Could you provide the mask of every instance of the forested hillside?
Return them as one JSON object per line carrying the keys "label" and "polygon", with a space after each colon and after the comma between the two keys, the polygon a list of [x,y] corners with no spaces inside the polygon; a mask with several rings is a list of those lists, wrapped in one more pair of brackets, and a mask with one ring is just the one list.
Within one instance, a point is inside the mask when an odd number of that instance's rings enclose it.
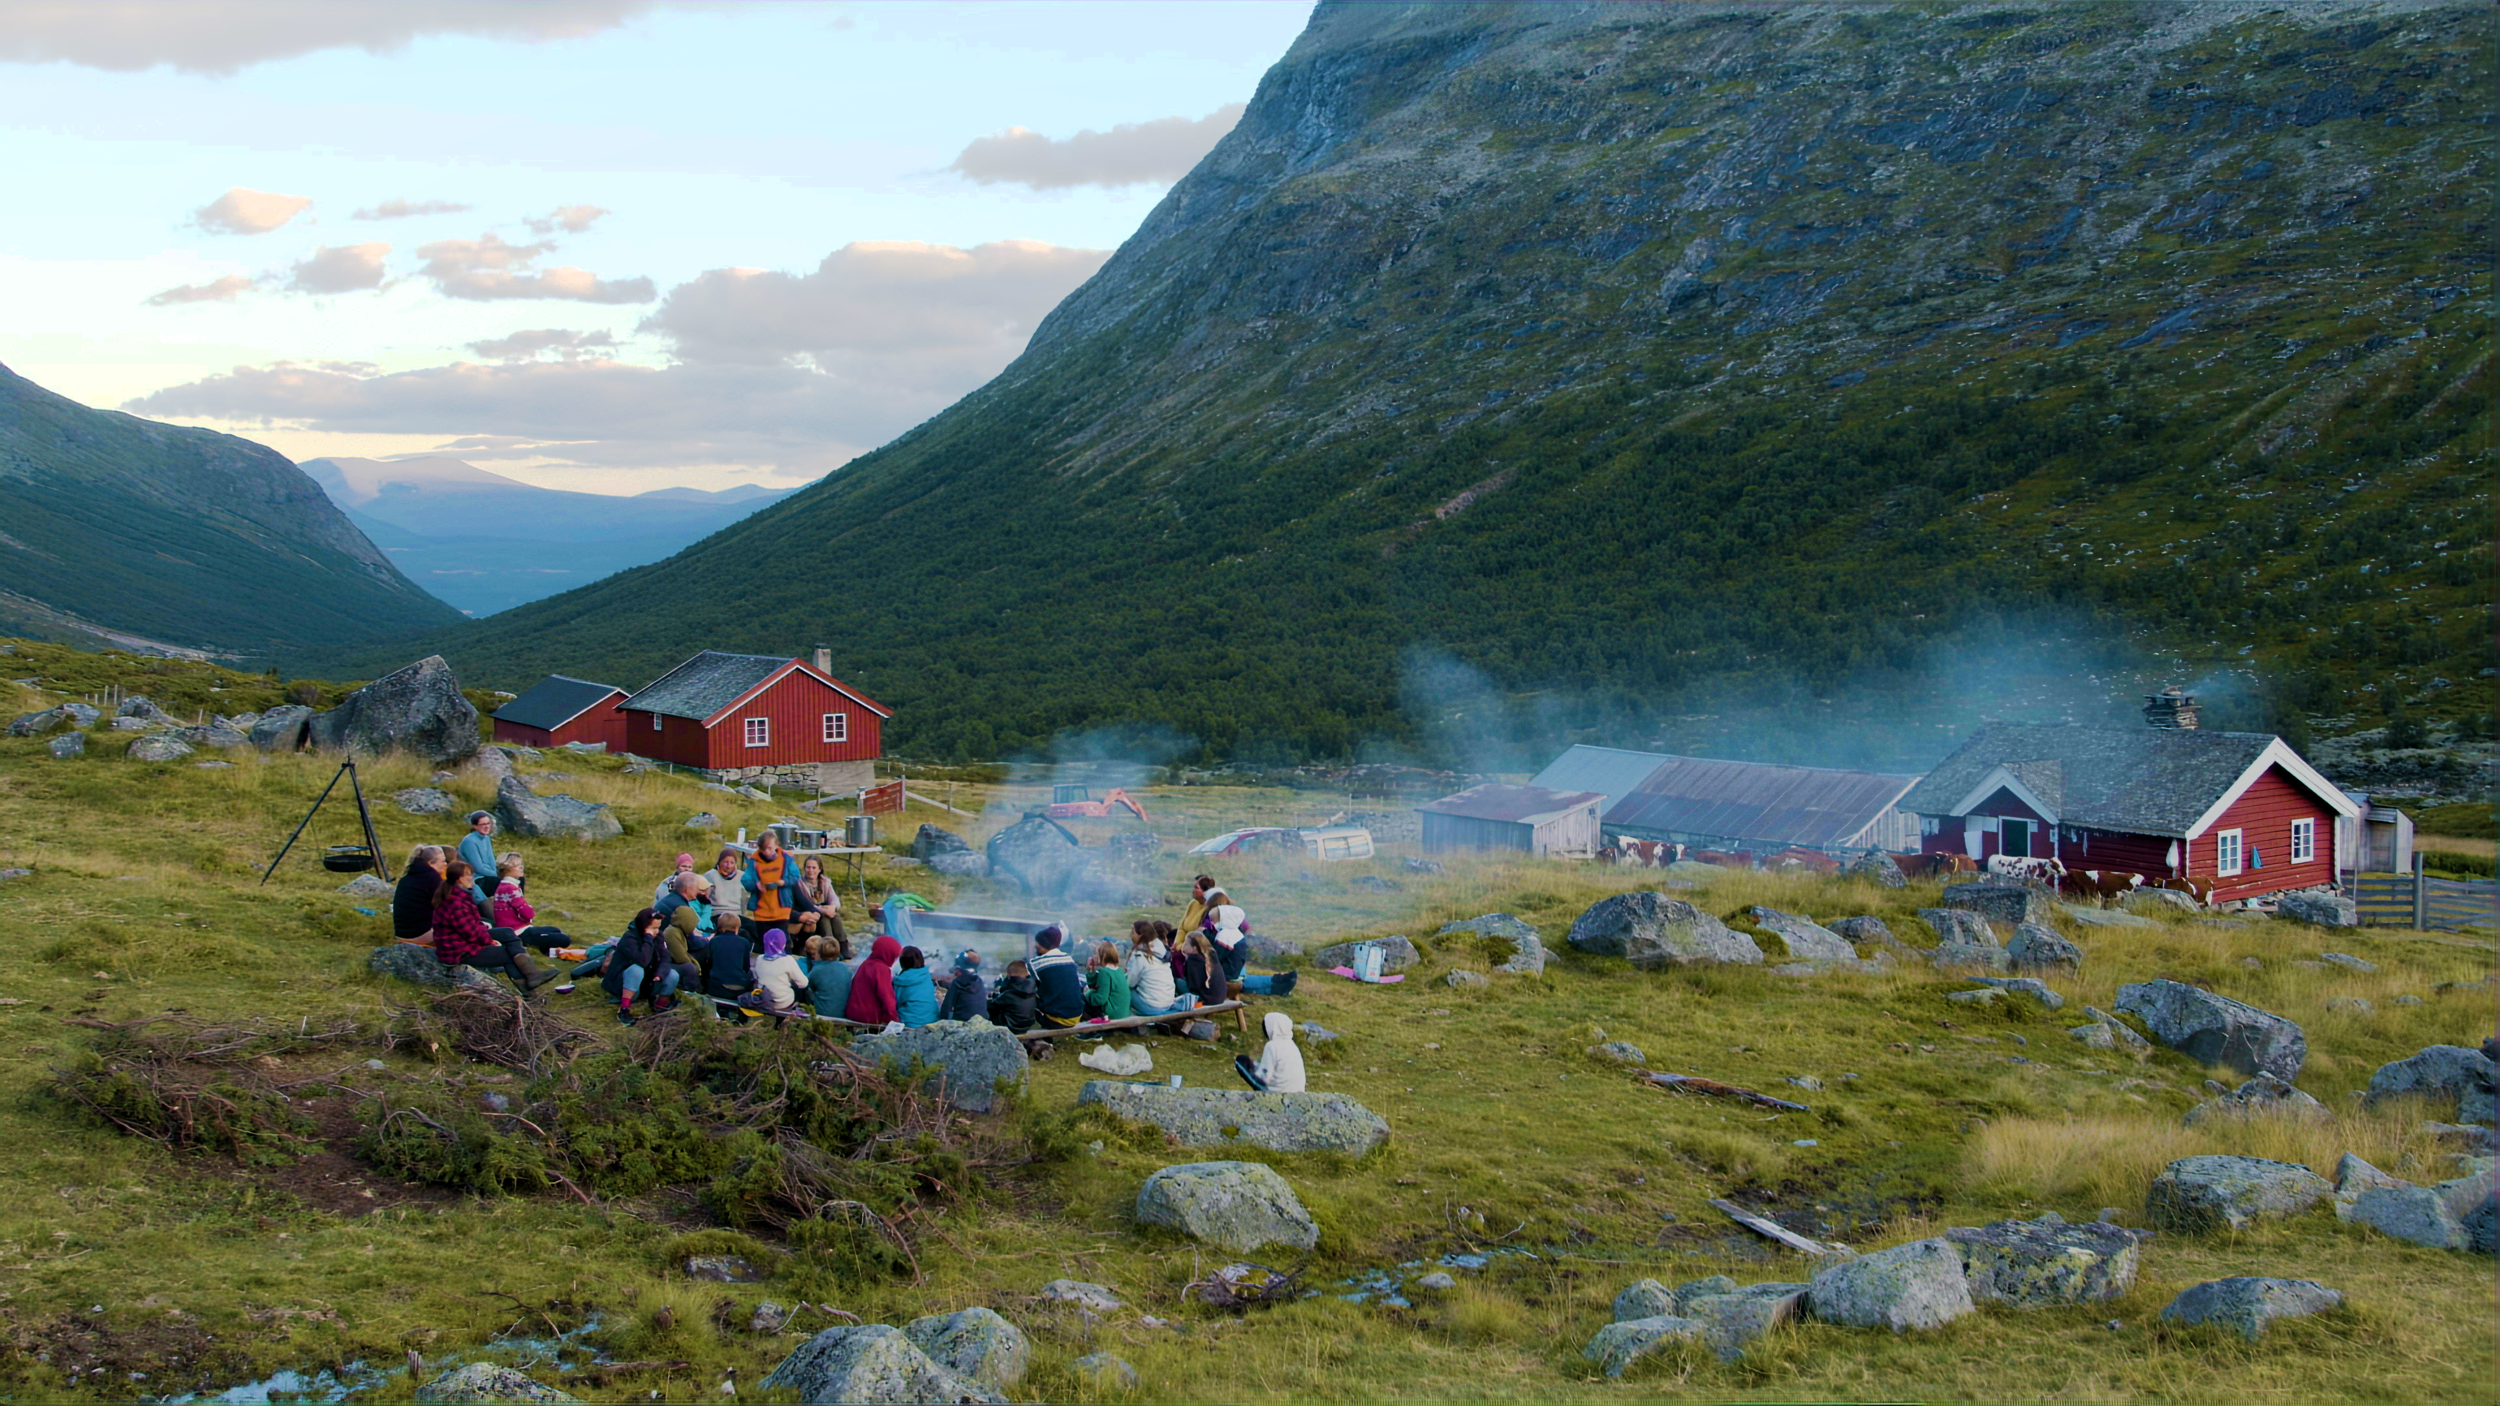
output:
{"label": "forested hillside", "polygon": [[836,648],[838,672],[895,707],[898,751],[990,756],[1086,726],[1164,727],[1210,755],[1329,755],[1413,732],[1418,657],[1467,665],[1501,689],[1569,700],[1564,717],[1673,712],[1696,690],[1881,701],[1981,622],[2045,619],[2200,669],[2257,671],[2256,715],[2489,712],[2493,11],[2485,4],[2028,4],[1981,7],[1323,5],[1230,134],[996,381],[892,444],[679,557],[434,640],[475,681],[516,688],[551,670],[638,681],[697,647]]}

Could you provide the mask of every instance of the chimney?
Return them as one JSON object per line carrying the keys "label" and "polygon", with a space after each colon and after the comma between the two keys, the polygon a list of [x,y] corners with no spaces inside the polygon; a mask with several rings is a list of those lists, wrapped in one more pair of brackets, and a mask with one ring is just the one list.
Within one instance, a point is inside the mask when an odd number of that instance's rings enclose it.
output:
{"label": "chimney", "polygon": [[[813,651],[813,666],[818,673],[830,677],[832,653],[829,645],[817,644]],[[2192,717],[2189,725],[2193,726]]]}
{"label": "chimney", "polygon": [[2196,730],[2199,726],[2197,701],[2193,696],[2185,694],[2174,685],[2161,692],[2147,696],[2143,714],[2150,727],[2162,730]]}

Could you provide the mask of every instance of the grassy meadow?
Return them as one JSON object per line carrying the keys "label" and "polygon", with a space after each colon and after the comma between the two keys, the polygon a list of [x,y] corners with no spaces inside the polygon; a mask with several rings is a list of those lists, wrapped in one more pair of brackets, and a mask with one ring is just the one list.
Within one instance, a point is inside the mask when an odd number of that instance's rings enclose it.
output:
{"label": "grassy meadow", "polygon": [[[2164,1161],[2199,1152],[2250,1152],[2330,1170],[2343,1150],[2428,1181],[2447,1174],[2410,1108],[2365,1114],[2353,1099],[2380,1063],[2492,1033],[2492,992],[2437,989],[2493,975],[2491,933],[2350,932],[2216,916],[2130,928],[2059,924],[2088,954],[2061,1013],[1947,1003],[1965,985],[1917,966],[1799,979],[1748,967],[1645,973],[1564,950],[1561,936],[1588,904],[1658,877],[1572,864],[1452,860],[1435,876],[1398,862],[1227,861],[1218,871],[1264,932],[1308,943],[1403,932],[1426,951],[1402,984],[1367,988],[1311,972],[1282,1008],[1341,1037],[1306,1045],[1313,1088],[1349,1093],[1390,1120],[1392,1140],[1370,1159],[1190,1151],[1072,1106],[1086,1071],[1070,1049],[1034,1068],[1029,1098],[995,1119],[939,1130],[992,1147],[976,1190],[917,1207],[911,1262],[829,1254],[764,1226],[726,1227],[717,1184],[489,1196],[386,1176],[358,1154],[357,1123],[375,1108],[523,1093],[527,1077],[447,1050],[416,993],[365,973],[388,927],[318,866],[319,846],[354,836],[343,788],[264,887],[259,870],[337,768],[334,758],[237,754],[144,765],[99,731],[84,758],[54,762],[35,739],[0,739],[0,866],[34,871],[0,884],[0,1089],[13,1135],[1,1140],[0,1400],[74,1401],[170,1396],[257,1381],[371,1402],[408,1400],[412,1350],[429,1366],[494,1355],[595,1400],[712,1400],[731,1365],[741,1398],[832,1309],[883,1323],[985,1303],[1034,1333],[1036,1365],[1020,1396],[1075,1401],[1844,1399],[2269,1401],[2490,1400],[2496,1360],[2490,1261],[2414,1248],[2314,1216],[2238,1236],[2155,1238],[2134,1292],[2112,1305],[2024,1314],[1993,1310],[1908,1338],[1807,1324],[1771,1337],[1739,1364],[1673,1357],[1610,1382],[1579,1355],[1618,1291],[1639,1278],[1805,1279],[1811,1265],[1736,1228],[1706,1203],[1729,1196],[1805,1234],[1871,1250],[1953,1226],[2046,1211],[2139,1223],[2144,1185]],[[2323,1128],[2180,1122],[2210,1072],[2175,1054],[2090,1051],[2065,1033],[2126,981],[2190,980],[2303,1022],[2312,1052],[2300,1084],[2336,1112]],[[751,829],[786,812],[601,758],[550,753],[521,767],[538,787],[612,804],[628,833],[602,846],[520,841],[543,918],[586,938],[614,932],[684,848],[706,858],[717,835],[683,828],[699,810]],[[124,1133],[61,1097],[59,1081],[150,1016],[152,1031],[261,1026],[246,1065],[289,1096],[293,1134],[181,1151]],[[1225,1257],[1133,1226],[1127,1208],[1156,1167],[1228,1155],[1271,1161],[1297,1188],[1324,1232],[1303,1273],[1318,1295],[1237,1316],[1191,1304],[1182,1290]],[[2192,1282],[2237,1274],[2313,1277],[2348,1294],[2346,1311],[2277,1326],[2260,1342],[2157,1326],[2159,1308]],[[1323,819],[1344,797],[1194,785],[1145,794],[1166,851],[1146,883],[1170,903],[1187,893],[1186,844],[1234,825]],[[1874,913],[1915,946],[1937,889],[1725,872],[1686,896],[1724,916],[1758,903],[1827,920]],[[1546,974],[1459,990],[1442,977],[1502,955],[1441,925],[1500,910],[1538,925],[1556,956]],[[393,867],[412,843],[455,839],[458,820],[406,815],[391,794],[435,781],[422,764],[387,759],[358,768]],[[892,853],[927,819],[981,840],[1039,789],[938,782],[928,789],[983,820],[918,805],[883,826]],[[1653,1069],[1702,1075],[1809,1104],[1802,1115],[1642,1086],[1589,1049],[1608,1039],[1638,1044]],[[1215,1045],[1155,1039],[1155,1072],[1221,1088],[1244,1041],[1229,1024]],[[1035,909],[872,856],[865,895],[905,888],[963,908]],[[589,984],[544,1006],[584,1031],[578,1062],[654,1037],[618,1028]],[[1091,1327],[1054,1315],[1034,1293],[1060,1276],[1107,1284],[1136,1308]],[[1488,1256],[1449,1292],[1349,1301],[1349,1280],[1408,1284],[1449,1254]],[[690,1281],[682,1258],[726,1246],[776,1267],[763,1284]],[[705,1039],[826,1058],[827,1032],[755,1030]],[[1096,1349],[1129,1359],[1143,1382],[1125,1393],[1077,1376],[1070,1363]],[[1069,912],[1085,933],[1116,932],[1159,907]],[[748,1331],[760,1301],[803,1307],[780,1337]],[[443,783],[463,808],[491,802],[491,785],[470,769]],[[2322,949],[2366,957],[2375,974],[2315,964]],[[1089,823],[1095,843],[1134,821]]]}

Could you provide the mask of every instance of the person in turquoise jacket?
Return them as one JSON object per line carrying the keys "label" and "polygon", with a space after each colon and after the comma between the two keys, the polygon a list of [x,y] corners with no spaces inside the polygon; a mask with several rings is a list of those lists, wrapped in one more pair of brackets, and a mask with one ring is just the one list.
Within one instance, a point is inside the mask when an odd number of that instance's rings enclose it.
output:
{"label": "person in turquoise jacket", "polygon": [[893,981],[898,1020],[907,1027],[915,1028],[931,1024],[937,1019],[938,1003],[934,979],[926,967],[924,954],[916,946],[906,946],[902,950]]}

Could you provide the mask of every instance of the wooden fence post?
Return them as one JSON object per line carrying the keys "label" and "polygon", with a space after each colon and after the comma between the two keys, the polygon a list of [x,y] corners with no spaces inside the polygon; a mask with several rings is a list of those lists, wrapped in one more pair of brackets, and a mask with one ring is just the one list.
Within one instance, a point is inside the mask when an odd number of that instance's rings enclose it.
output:
{"label": "wooden fence post", "polygon": [[2423,852],[2418,849],[2412,854],[2413,882],[2413,928],[2417,931],[2427,930],[2427,885]]}

